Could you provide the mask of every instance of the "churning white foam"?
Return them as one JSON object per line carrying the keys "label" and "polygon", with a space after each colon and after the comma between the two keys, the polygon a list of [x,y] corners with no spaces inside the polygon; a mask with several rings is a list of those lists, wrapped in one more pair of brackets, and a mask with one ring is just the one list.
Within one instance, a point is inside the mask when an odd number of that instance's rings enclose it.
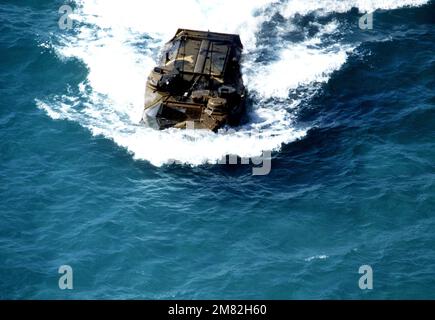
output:
{"label": "churning white foam", "polygon": [[[322,37],[338,32],[339,24],[335,20],[321,27],[316,35],[300,43],[284,43],[277,47],[278,59],[271,62],[256,63],[259,49],[256,44],[256,35],[263,21],[269,21],[276,11],[286,18],[292,18],[296,13],[303,14],[314,11],[345,11],[354,6],[366,11],[372,11],[377,8],[388,9],[404,5],[423,4],[424,0],[406,1],[379,0],[375,1],[292,0],[284,3],[273,0],[187,0],[183,1],[169,0],[164,2],[132,0],[87,0],[77,2],[78,8],[73,16],[77,30],[77,36],[61,36],[55,48],[61,58],[77,58],[85,63],[89,71],[86,81],[79,86],[80,97],[62,96],[36,102],[52,118],[76,121],[96,134],[101,134],[130,151],[136,159],[144,159],[157,166],[176,161],[192,165],[199,165],[207,162],[214,163],[227,154],[236,154],[242,157],[259,156],[264,150],[279,150],[283,143],[288,143],[304,136],[307,129],[295,129],[293,111],[300,101],[287,99],[290,90],[328,80],[332,72],[342,66],[353,47],[340,44],[322,45]],[[224,32],[239,33],[245,46],[244,72],[245,84],[257,99],[250,114],[251,122],[234,130],[223,129],[217,134],[204,131],[175,130],[157,131],[138,125],[142,113],[146,78],[148,73],[154,65],[160,48],[180,27]]]}
{"label": "churning white foam", "polygon": [[282,12],[283,16],[288,18],[298,14],[304,15],[314,11],[318,13],[327,13],[331,12],[344,13],[356,7],[360,12],[372,12],[379,9],[386,10],[409,6],[418,6],[426,4],[430,0],[340,0],[291,0],[286,3],[283,11]]}
{"label": "churning white foam", "polygon": [[279,59],[274,62],[259,66],[252,64],[247,69],[253,68],[257,72],[249,72],[245,78],[249,84],[249,88],[259,93],[261,97],[266,98],[271,96],[283,99],[288,98],[289,90],[298,88],[300,86],[316,82],[317,83],[326,82],[332,72],[340,68],[346,62],[348,53],[354,48],[352,46],[341,44],[337,44],[321,47],[322,41],[321,36],[326,35],[330,35],[338,31],[338,22],[332,21],[321,28],[317,36],[299,43],[293,43],[289,46],[281,49],[279,55]]}

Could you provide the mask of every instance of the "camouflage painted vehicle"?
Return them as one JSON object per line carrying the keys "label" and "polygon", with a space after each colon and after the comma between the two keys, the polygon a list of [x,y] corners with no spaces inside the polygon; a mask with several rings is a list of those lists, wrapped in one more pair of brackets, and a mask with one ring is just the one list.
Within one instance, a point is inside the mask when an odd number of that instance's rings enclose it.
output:
{"label": "camouflage painted vehicle", "polygon": [[174,38],[165,45],[159,65],[154,68],[150,74],[147,81],[145,99],[145,108],[142,119],[148,126],[158,129],[164,129],[172,127],[183,129],[188,128],[216,130],[227,124],[232,125],[239,121],[244,109],[245,97],[245,90],[241,74],[240,63],[243,47],[239,35],[237,35],[179,29]]}

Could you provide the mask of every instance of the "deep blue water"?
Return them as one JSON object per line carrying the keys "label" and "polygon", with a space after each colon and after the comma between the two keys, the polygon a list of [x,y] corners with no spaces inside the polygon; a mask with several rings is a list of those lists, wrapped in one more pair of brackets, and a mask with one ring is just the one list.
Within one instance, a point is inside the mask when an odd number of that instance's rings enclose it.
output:
{"label": "deep blue water", "polygon": [[[346,61],[327,76],[326,80],[290,88],[288,97],[261,96],[248,81],[252,110],[261,105],[287,105],[299,98],[299,106],[291,111],[293,128],[308,129],[302,138],[286,142],[273,152],[272,171],[267,176],[252,176],[252,167],[244,165],[156,165],[107,134],[95,134],[83,115],[55,118],[39,104],[55,105],[58,100],[79,110],[94,103],[78,89],[86,81],[93,67],[78,58],[65,58],[55,51],[63,46],[62,31],[58,26],[60,1],[2,1],[0,8],[0,299],[120,298],[147,299],[241,298],[282,299],[368,299],[435,298],[435,1],[421,6],[374,11],[374,30],[359,30],[358,19],[362,13],[355,9],[318,15],[313,11],[288,17],[278,11],[260,24],[256,38],[258,49],[246,72],[264,62],[280,59],[276,54],[278,48],[303,42],[332,20],[339,23],[338,31],[323,38],[321,45],[353,45]],[[74,270],[74,290],[61,291],[58,286],[58,267],[69,264]],[[374,273],[374,290],[362,291],[358,286],[360,265],[371,265]],[[295,27],[288,32],[282,32],[290,22]],[[161,152],[170,147],[161,143]],[[264,12],[276,10],[272,4]],[[77,27],[68,33],[74,37]]]}

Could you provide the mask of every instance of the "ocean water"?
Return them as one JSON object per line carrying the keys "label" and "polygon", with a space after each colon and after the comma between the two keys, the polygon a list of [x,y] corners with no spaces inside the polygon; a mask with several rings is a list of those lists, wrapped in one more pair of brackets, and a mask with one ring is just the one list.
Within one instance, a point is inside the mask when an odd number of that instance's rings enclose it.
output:
{"label": "ocean water", "polygon": [[[153,1],[14,1],[0,2],[0,299],[382,299],[435,298],[435,0],[321,0],[166,1],[164,7]],[[156,131],[139,125],[146,77],[158,57],[161,46],[179,27],[240,33],[244,45],[243,74],[249,93],[248,111],[241,125],[214,133],[176,130]],[[272,151],[271,172],[263,176],[253,175],[253,165],[217,165],[222,156],[233,154],[243,157],[257,157],[264,151]],[[60,290],[58,268],[68,264],[73,270],[73,290]],[[373,290],[360,290],[358,270],[364,264],[373,269]],[[67,28],[59,9],[64,4],[71,5],[71,28]],[[360,17],[372,11],[373,29],[360,29]]]}

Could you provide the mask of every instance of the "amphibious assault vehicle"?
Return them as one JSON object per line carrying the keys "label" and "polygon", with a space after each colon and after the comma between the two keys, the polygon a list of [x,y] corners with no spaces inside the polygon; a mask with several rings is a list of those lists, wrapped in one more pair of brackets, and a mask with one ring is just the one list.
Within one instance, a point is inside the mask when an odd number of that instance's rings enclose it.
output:
{"label": "amphibious assault vehicle", "polygon": [[230,125],[237,124],[244,110],[245,98],[245,89],[242,78],[240,63],[243,47],[239,35],[179,29],[173,39],[165,45],[159,64],[152,70],[147,80],[145,98],[145,108],[142,119],[145,124],[156,129],[164,129],[172,127],[183,129],[189,128],[217,130],[226,124]]}

